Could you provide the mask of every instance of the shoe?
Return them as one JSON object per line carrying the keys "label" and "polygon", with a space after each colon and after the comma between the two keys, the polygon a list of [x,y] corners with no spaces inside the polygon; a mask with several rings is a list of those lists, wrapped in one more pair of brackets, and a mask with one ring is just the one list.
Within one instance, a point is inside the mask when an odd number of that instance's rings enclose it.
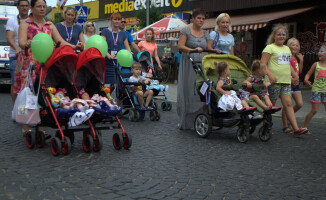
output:
{"label": "shoe", "polygon": [[304,134],[305,134],[310,130],[303,128],[299,128],[298,130],[293,132],[293,135],[296,136]]}
{"label": "shoe", "polygon": [[51,135],[47,134],[43,129],[43,131],[39,131],[39,132],[43,132],[45,139],[46,140],[51,138]]}
{"label": "shoe", "polygon": [[147,108],[140,107],[139,110],[141,111],[145,111],[146,109]]}
{"label": "shoe", "polygon": [[273,107],[272,103],[271,106],[270,104],[266,110],[271,110]]}
{"label": "shoe", "polygon": [[26,134],[29,132],[31,132],[31,129],[26,130],[22,129],[22,133],[23,137],[26,137]]}
{"label": "shoe", "polygon": [[146,110],[150,110],[150,111],[154,110],[152,107],[148,106],[145,107]]}
{"label": "shoe", "polygon": [[244,108],[243,106],[239,111],[238,109],[238,113],[240,113],[246,110],[245,106]]}
{"label": "shoe", "polygon": [[252,107],[250,107],[245,110],[255,110],[257,108],[254,106]]}
{"label": "shoe", "polygon": [[277,107],[272,107],[273,110],[280,110],[281,108],[281,106],[275,106]]}

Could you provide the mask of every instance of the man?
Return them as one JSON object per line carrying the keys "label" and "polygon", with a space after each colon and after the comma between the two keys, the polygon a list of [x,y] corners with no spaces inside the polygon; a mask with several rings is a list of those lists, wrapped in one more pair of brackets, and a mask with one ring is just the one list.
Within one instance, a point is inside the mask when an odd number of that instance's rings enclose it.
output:
{"label": "man", "polygon": [[6,30],[6,32],[7,40],[11,48],[10,47],[9,57],[10,61],[9,65],[11,78],[11,94],[12,102],[14,103],[16,99],[17,95],[13,93],[13,85],[15,81],[15,72],[18,54],[20,50],[18,43],[18,31],[20,22],[28,17],[28,13],[30,8],[29,1],[27,0],[19,0],[18,3],[17,8],[19,12],[19,14],[18,15],[11,18],[7,21]]}
{"label": "man", "polygon": [[[141,52],[140,51],[139,47],[135,44],[135,43],[131,35],[128,31],[125,31],[125,28],[126,20],[123,16],[122,19],[120,27],[120,30],[124,30],[127,36],[128,41],[130,46],[132,46],[133,50],[134,48],[135,53]],[[124,46],[122,46],[122,49],[124,49]]]}

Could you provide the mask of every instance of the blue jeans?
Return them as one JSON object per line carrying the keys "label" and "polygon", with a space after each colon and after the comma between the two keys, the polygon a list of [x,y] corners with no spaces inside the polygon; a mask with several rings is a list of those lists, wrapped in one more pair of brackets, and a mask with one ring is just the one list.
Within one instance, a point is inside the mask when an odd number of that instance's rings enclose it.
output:
{"label": "blue jeans", "polygon": [[15,81],[15,72],[17,60],[17,57],[10,57],[9,60],[9,67],[11,78],[11,85],[13,85]]}

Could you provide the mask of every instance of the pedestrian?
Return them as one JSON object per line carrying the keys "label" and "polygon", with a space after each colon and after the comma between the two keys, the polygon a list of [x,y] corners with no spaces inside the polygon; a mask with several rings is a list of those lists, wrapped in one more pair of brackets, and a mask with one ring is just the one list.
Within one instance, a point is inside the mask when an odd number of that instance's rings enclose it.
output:
{"label": "pedestrian", "polygon": [[[294,111],[292,106],[291,93],[291,76],[293,77],[292,82],[297,85],[299,79],[298,75],[290,65],[291,51],[288,46],[284,45],[288,34],[287,27],[280,24],[278,24],[273,27],[272,32],[269,36],[267,41],[267,45],[262,52],[262,56],[261,60],[262,64],[267,65],[267,75],[269,80],[271,84],[268,88],[268,90],[273,106],[275,106],[276,100],[280,97],[284,109],[287,117],[294,131],[292,135],[299,135],[307,133],[309,129],[303,128],[299,128],[297,122]],[[283,129],[287,127],[283,127]]]}
{"label": "pedestrian", "polygon": [[[41,64],[35,59],[31,50],[31,42],[34,36],[39,33],[45,33],[51,36],[55,43],[59,42],[63,45],[68,45],[72,46],[76,51],[82,48],[82,44],[72,45],[64,41],[60,35],[58,31],[52,22],[44,20],[46,12],[46,4],[45,0],[31,0],[31,10],[32,12],[29,17],[24,20],[20,21],[18,42],[21,49],[18,56],[15,74],[14,93],[16,94],[25,87],[28,79],[28,73],[30,64],[34,65],[34,69],[31,75],[33,81],[35,81],[35,71],[39,71]],[[31,131],[29,126],[25,125],[22,130],[23,136],[25,136],[27,132]],[[45,134],[46,138],[47,139],[51,137],[47,134]],[[38,127],[40,131],[44,131],[42,127]]]}
{"label": "pedestrian", "polygon": [[6,26],[6,32],[7,40],[10,46],[9,59],[9,65],[11,80],[11,87],[10,91],[13,104],[14,104],[15,100],[16,100],[17,94],[13,92],[15,79],[15,72],[17,60],[18,55],[20,51],[20,48],[18,42],[18,31],[20,22],[28,17],[28,13],[30,8],[29,1],[27,0],[18,0],[17,8],[19,13],[17,16],[14,16],[9,19],[8,20]]}
{"label": "pedestrian", "polygon": [[[192,67],[192,63],[188,57],[188,55],[195,61],[201,61],[204,55],[206,54],[201,51],[212,48],[206,44],[209,42],[209,34],[202,29],[205,19],[206,12],[199,8],[198,8],[193,11],[192,16],[192,23],[184,28],[180,31],[180,35],[178,43],[178,48],[182,53],[179,67],[178,80],[177,107],[177,111],[179,118],[179,122],[178,127],[183,130],[193,128],[196,115],[201,111],[203,104],[200,100],[200,98],[195,89],[196,74]],[[189,52],[194,50],[196,50],[200,53],[195,53],[189,54]]]}
{"label": "pedestrian", "polygon": [[84,46],[85,43],[83,34],[83,30],[81,26],[74,23],[76,22],[78,17],[76,9],[72,7],[68,7],[64,10],[63,14],[63,18],[66,20],[62,22],[60,22],[55,25],[61,36],[64,40],[73,45],[75,45],[79,42]]}
{"label": "pedestrian", "polygon": [[111,94],[112,92],[116,86],[116,75],[115,66],[117,62],[116,58],[116,54],[122,49],[122,45],[124,45],[126,50],[130,51],[130,47],[128,42],[126,33],[124,31],[120,31],[120,27],[122,19],[120,13],[112,13],[110,17],[111,27],[111,28],[104,29],[100,34],[103,38],[104,37],[107,42],[108,46],[108,51],[105,61],[106,59],[105,74],[105,84],[109,84]]}
{"label": "pedestrian", "polygon": [[[303,66],[303,60],[304,56],[300,53],[299,54],[300,49],[300,45],[299,41],[295,38],[290,38],[287,43],[287,45],[290,49],[292,54],[290,62],[291,66],[298,76],[301,74]],[[291,94],[295,104],[293,107],[294,112],[297,112],[303,105],[303,100],[300,88],[300,86],[299,82],[295,84],[293,79],[292,77],[291,86]],[[283,131],[285,133],[293,133],[293,131],[288,127],[289,123],[285,113],[285,112],[284,108],[282,111]]]}
{"label": "pedestrian", "polygon": [[210,40],[211,40],[208,45],[212,46],[213,49],[216,49],[216,52],[220,54],[229,54],[234,55],[234,37],[228,32],[231,32],[231,20],[230,16],[226,13],[222,13],[216,18],[216,22],[215,31],[210,32]]}
{"label": "pedestrian", "polygon": [[92,36],[95,35],[95,26],[94,22],[90,21],[86,21],[85,24],[83,37],[84,37],[85,44],[86,44],[88,39]]}
{"label": "pedestrian", "polygon": [[[140,51],[137,45],[134,41],[132,35],[130,34],[131,33],[125,30],[126,20],[123,16],[122,18],[120,28],[120,30],[125,32],[127,36],[128,42],[130,47],[132,47],[132,48],[135,52],[136,53],[140,52]],[[122,49],[125,49],[124,45],[122,45]]]}
{"label": "pedestrian", "polygon": [[[310,69],[306,75],[304,79],[304,83],[310,87],[312,87],[312,92],[311,96],[310,101],[312,105],[311,110],[306,116],[303,127],[306,128],[309,124],[309,123],[313,116],[317,113],[319,106],[320,103],[323,103],[326,111],[326,44],[322,45],[318,53],[319,62],[315,62]],[[310,76],[314,73],[315,74],[313,86],[309,80]]]}
{"label": "pedestrian", "polygon": [[160,61],[157,50],[157,45],[155,41],[155,33],[153,29],[153,28],[149,27],[151,28],[146,29],[145,34],[145,40],[138,43],[138,48],[139,46],[140,51],[147,51],[150,53],[152,64],[153,62],[153,54],[160,70],[162,70],[161,64]]}

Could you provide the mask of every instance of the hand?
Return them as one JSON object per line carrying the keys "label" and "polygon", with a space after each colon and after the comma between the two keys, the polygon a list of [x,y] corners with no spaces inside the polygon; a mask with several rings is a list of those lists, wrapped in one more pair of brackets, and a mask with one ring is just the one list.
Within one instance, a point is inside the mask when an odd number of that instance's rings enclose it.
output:
{"label": "hand", "polygon": [[303,62],[304,55],[303,55],[300,53],[297,54],[298,59],[299,57],[300,63]]}
{"label": "hand", "polygon": [[160,65],[158,65],[160,71],[162,71],[162,66]]}
{"label": "hand", "polygon": [[200,53],[204,51],[203,50],[201,47],[196,47],[195,50],[196,50]]}
{"label": "hand", "polygon": [[219,54],[223,53],[222,52],[221,50],[217,49],[216,48],[216,53]]}
{"label": "hand", "polygon": [[249,82],[247,82],[247,88],[252,88],[252,84]]}
{"label": "hand", "polygon": [[21,49],[16,49],[15,52],[15,57],[18,57],[20,50]]}
{"label": "hand", "polygon": [[231,92],[230,91],[226,91],[226,93],[224,94],[231,95]]}
{"label": "hand", "polygon": [[81,43],[77,43],[79,44],[75,45],[75,49],[73,50],[83,50],[84,48],[83,44]]}
{"label": "hand", "polygon": [[31,46],[31,40],[27,40],[26,45],[25,43],[25,48],[30,48]]}
{"label": "hand", "polygon": [[272,74],[271,75],[270,73],[269,78],[271,85],[272,85],[277,82],[277,78]]}
{"label": "hand", "polygon": [[312,85],[310,81],[308,80],[304,80],[304,82],[308,87],[312,87]]}

